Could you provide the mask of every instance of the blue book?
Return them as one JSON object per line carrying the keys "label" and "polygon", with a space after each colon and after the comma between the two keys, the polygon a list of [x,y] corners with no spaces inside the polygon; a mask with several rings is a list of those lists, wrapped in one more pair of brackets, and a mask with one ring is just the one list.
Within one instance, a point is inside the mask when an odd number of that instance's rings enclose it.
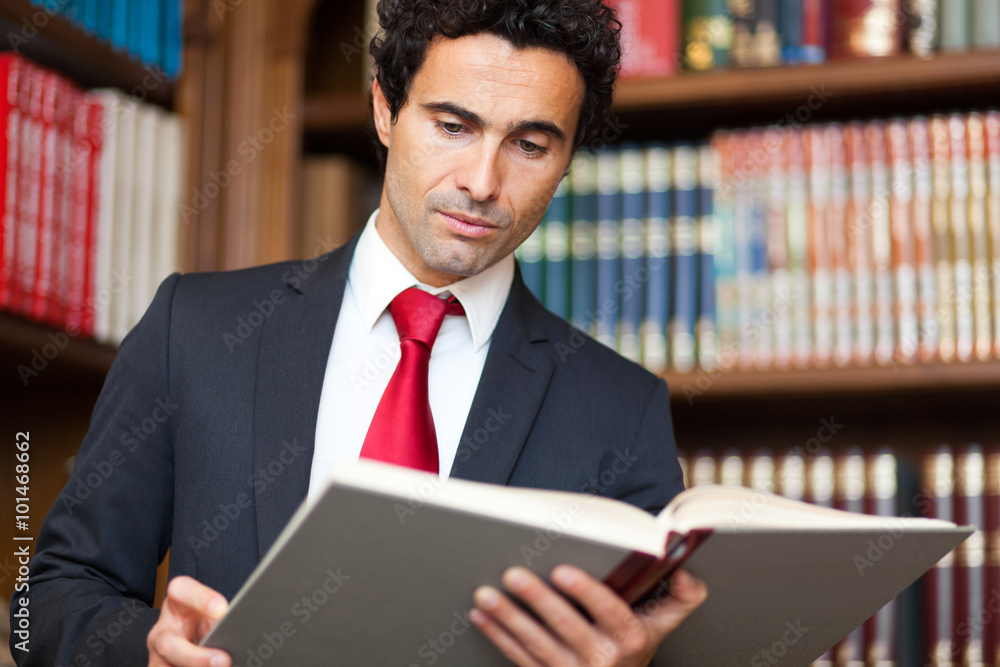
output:
{"label": "blue book", "polygon": [[524,281],[528,289],[544,304],[544,245],[543,241],[546,219],[548,215],[548,210],[543,219],[528,238],[516,249],[515,254]]}
{"label": "blue book", "polygon": [[177,77],[180,73],[182,66],[183,43],[182,36],[183,0],[160,0],[163,13],[161,24],[162,44],[161,63],[168,77],[172,79]]}
{"label": "blue book", "polygon": [[84,0],[63,0],[53,3],[43,3],[49,8],[55,6],[56,12],[72,23],[78,26],[82,25],[83,17],[82,7]]}
{"label": "blue book", "polygon": [[140,56],[145,65],[158,66],[161,62],[161,53],[162,33],[161,20],[164,14],[162,7],[164,0],[141,0],[140,4],[143,14],[139,46]]}
{"label": "blue book", "polygon": [[670,314],[669,343],[673,368],[679,372],[690,372],[695,366],[695,322],[697,310],[697,287],[698,279],[696,221],[698,210],[697,171],[697,153],[695,147],[689,144],[679,144],[674,147],[672,161],[672,185],[674,205],[670,222],[670,233],[674,259],[674,274],[673,278],[674,296],[673,309]]}
{"label": "blue book", "polygon": [[714,198],[717,176],[716,155],[708,144],[698,147],[698,178],[697,182],[698,202],[697,238],[698,288],[698,316],[696,327],[698,364],[703,368],[715,369],[718,359],[718,344],[716,326],[716,293],[714,255]]}
{"label": "blue book", "polygon": [[596,178],[596,155],[583,149],[573,159],[570,172],[571,221],[570,230],[570,269],[571,287],[570,322],[576,327],[588,334],[593,336],[596,316],[596,231],[597,209]]}
{"label": "blue book", "polygon": [[619,279],[621,274],[621,196],[620,189],[621,177],[620,154],[616,148],[607,148],[597,153],[597,286],[595,328],[597,340],[612,349],[618,350],[618,335],[620,307]]}
{"label": "blue book", "polygon": [[96,0],[96,23],[95,30],[98,38],[104,41],[111,41],[111,12],[112,0]]}
{"label": "blue book", "polygon": [[85,31],[91,34],[96,34],[98,21],[98,0],[82,0],[82,15],[83,27]]}
{"label": "blue book", "polygon": [[781,43],[781,54],[782,62],[786,64],[797,64],[803,61],[802,44],[802,0],[781,0],[778,8],[779,22],[778,30]]}
{"label": "blue book", "polygon": [[144,23],[148,16],[148,5],[154,0],[129,0],[129,7],[127,29],[127,50],[134,58],[143,59],[143,41],[145,34]]}
{"label": "blue book", "polygon": [[655,142],[648,145],[645,151],[646,214],[644,235],[645,245],[645,265],[648,276],[645,315],[641,332],[643,364],[652,371],[659,372],[665,368],[668,361],[667,330],[671,296],[671,251],[669,223],[671,213],[670,180],[671,152],[664,143]]}
{"label": "blue book", "polygon": [[129,6],[130,4],[128,0],[110,0],[111,4],[111,42],[113,47],[122,51],[128,51],[129,45]]}
{"label": "blue book", "polygon": [[568,318],[569,310],[569,265],[568,261],[569,231],[568,225],[569,211],[568,178],[563,178],[553,196],[545,215],[544,253],[545,307],[562,318]]}
{"label": "blue book", "polygon": [[619,341],[619,353],[636,363],[641,362],[640,332],[642,324],[645,288],[652,277],[645,264],[643,230],[645,185],[643,155],[641,148],[637,144],[627,143],[621,147],[621,178],[622,218],[621,231],[622,253],[620,286],[621,310]]}

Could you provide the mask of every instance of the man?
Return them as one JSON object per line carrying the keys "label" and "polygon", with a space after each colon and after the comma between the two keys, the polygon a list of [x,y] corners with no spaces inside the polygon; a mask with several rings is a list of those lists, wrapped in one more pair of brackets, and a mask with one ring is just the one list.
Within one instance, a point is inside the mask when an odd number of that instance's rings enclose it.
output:
{"label": "man", "polygon": [[[394,377],[357,374],[367,363],[398,343],[395,303],[410,286],[457,299],[466,314],[444,316],[425,380],[436,439],[433,466],[443,474],[497,483],[602,493],[656,511],[681,489],[664,382],[585,337],[543,309],[524,287],[510,253],[535,229],[574,152],[593,135],[609,106],[620,53],[614,16],[597,0],[492,2],[383,0],[378,10],[385,34],[371,45],[378,72],[372,93],[375,127],[386,152],[386,177],[380,208],[350,243],[313,263],[288,263],[222,274],[170,276],[143,319],[123,343],[100,398],[73,477],[45,523],[31,574],[32,653],[16,655],[21,665],[230,665],[228,655],[197,646],[293,513],[332,462],[367,455],[367,438]],[[471,620],[510,659],[520,665],[645,665],[665,636],[702,601],[705,587],[683,574],[674,577],[673,596],[654,609],[636,613],[604,585],[575,568],[559,566],[548,583],[523,568],[510,568],[502,578],[508,594],[487,586],[476,591]],[[171,547],[171,581],[162,610],[151,610],[156,565]],[[106,470],[113,468],[85,500],[73,490],[92,470]],[[231,332],[240,320],[250,324],[237,337]],[[515,604],[508,593],[520,599],[535,615]]]}

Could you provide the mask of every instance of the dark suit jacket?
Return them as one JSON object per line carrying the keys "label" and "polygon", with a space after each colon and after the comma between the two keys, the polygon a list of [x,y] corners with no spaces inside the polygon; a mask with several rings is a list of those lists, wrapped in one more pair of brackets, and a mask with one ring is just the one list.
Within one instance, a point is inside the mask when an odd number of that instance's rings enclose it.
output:
{"label": "dark suit jacket", "polygon": [[[14,595],[12,614],[21,596],[30,598],[31,653],[13,651],[19,665],[146,665],[145,637],[160,612],[152,609],[157,565],[170,547],[170,577],[188,574],[232,599],[307,493],[319,401],[327,359],[357,238],[319,260],[283,263],[233,272],[172,276],[165,280],[145,316],[123,342],[99,398],[71,478],[44,523],[30,573],[30,595]],[[451,474],[456,477],[501,484],[589,492],[618,498],[654,512],[682,489],[665,382],[580,333],[542,307],[516,273],[510,295],[499,320]]]}

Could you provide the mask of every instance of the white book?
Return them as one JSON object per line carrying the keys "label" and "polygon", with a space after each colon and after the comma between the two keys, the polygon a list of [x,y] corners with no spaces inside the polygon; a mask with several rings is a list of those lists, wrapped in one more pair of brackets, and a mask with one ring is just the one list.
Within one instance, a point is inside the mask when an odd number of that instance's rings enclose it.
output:
{"label": "white book", "polygon": [[112,343],[119,344],[130,328],[130,295],[135,286],[135,268],[133,263],[132,218],[135,214],[134,205],[135,155],[138,102],[123,95],[119,99],[118,116],[111,121],[117,124],[117,138],[115,171],[112,177],[115,181],[112,220],[112,295],[110,301],[111,327],[110,335]]}
{"label": "white book", "polygon": [[89,94],[103,107],[103,119],[101,124],[102,142],[96,198],[96,225],[94,249],[93,303],[95,311],[94,338],[102,343],[112,339],[112,303],[114,296],[111,291],[113,252],[114,215],[116,196],[116,175],[118,156],[118,119],[121,106],[121,93],[109,90],[100,90]]}
{"label": "white book", "polygon": [[152,265],[146,298],[147,304],[151,302],[160,283],[171,274],[180,270],[179,248],[181,228],[179,211],[185,161],[185,143],[182,119],[176,114],[159,111],[154,182],[153,242]]}
{"label": "white book", "polygon": [[124,224],[131,224],[132,251],[130,258],[135,282],[129,292],[127,327],[123,334],[137,324],[152,299],[154,259],[154,194],[157,163],[162,163],[162,157],[158,151],[158,140],[160,121],[160,112],[150,105],[139,102],[136,106],[136,123],[134,149],[134,168],[132,214]]}

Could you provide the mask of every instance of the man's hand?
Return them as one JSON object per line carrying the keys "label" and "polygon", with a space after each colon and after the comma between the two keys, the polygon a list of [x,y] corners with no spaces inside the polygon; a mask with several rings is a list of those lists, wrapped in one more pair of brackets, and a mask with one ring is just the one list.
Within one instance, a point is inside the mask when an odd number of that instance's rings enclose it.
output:
{"label": "man's hand", "polygon": [[150,655],[148,667],[231,667],[231,659],[224,651],[200,647],[196,645],[222,617],[228,608],[228,603],[223,595],[187,576],[179,576],[169,582],[166,597],[158,620],[146,637]]}
{"label": "man's hand", "polygon": [[503,575],[503,585],[543,620],[544,626],[495,588],[483,586],[475,592],[476,608],[470,611],[470,619],[510,660],[523,667],[551,666],[628,667],[648,665],[663,639],[706,598],[707,592],[703,583],[680,569],[671,579],[671,596],[637,612],[609,588],[580,569],[562,564],[552,571],[552,580],[555,587],[581,606],[594,620],[589,622],[563,597],[532,572],[522,567],[509,568]]}

